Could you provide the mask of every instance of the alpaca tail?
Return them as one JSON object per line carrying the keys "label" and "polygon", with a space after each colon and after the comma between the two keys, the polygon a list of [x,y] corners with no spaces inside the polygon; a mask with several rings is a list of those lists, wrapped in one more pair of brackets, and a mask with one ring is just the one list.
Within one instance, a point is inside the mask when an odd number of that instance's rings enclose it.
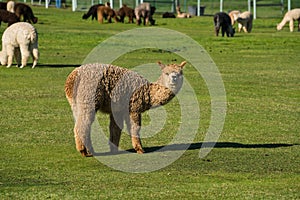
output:
{"label": "alpaca tail", "polygon": [[73,101],[74,92],[75,82],[78,75],[78,69],[76,69],[72,71],[67,78],[65,85],[65,91],[66,97],[70,105],[72,105]]}

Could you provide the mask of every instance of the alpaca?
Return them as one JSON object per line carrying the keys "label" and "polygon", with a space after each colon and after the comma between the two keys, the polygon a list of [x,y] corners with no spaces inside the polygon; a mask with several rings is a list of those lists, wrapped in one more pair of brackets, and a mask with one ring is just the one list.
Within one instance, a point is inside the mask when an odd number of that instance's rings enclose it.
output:
{"label": "alpaca", "polygon": [[237,20],[238,24],[238,32],[241,32],[242,28],[244,32],[249,33],[251,32],[252,28],[253,19],[253,15],[248,11],[246,11],[242,13],[238,16]]}
{"label": "alpaca", "polygon": [[143,25],[148,25],[150,21],[151,26],[155,24],[155,20],[152,17],[156,9],[156,8],[150,5],[150,3],[141,3],[135,8],[136,24],[139,25],[142,23],[142,18],[143,20]]}
{"label": "alpaca", "polygon": [[166,12],[162,14],[162,18],[175,18],[177,17],[173,14],[175,13],[173,13]]}
{"label": "alpaca", "polygon": [[103,18],[106,19],[107,19],[108,23],[112,23],[112,18],[113,18],[115,22],[119,22],[119,20],[115,11],[109,7],[105,6],[99,6],[97,9],[97,14],[98,22],[102,24],[103,22]]}
{"label": "alpaca", "polygon": [[167,104],[179,91],[183,83],[183,74],[182,70],[186,63],[186,60],[180,64],[173,64],[165,65],[160,62],[158,62],[162,72],[161,75],[156,82],[151,83],[137,73],[127,69],[107,64],[98,64],[100,63],[82,65],[71,72],[66,81],[65,88],[66,97],[71,107],[75,121],[74,131],[76,147],[79,152],[84,156],[92,156],[93,150],[90,139],[91,125],[95,118],[95,114],[98,110],[104,113],[110,114],[110,148],[111,152],[117,152],[124,120],[126,124],[131,137],[133,147],[137,153],[144,153],[140,139],[141,115],[146,110]]}
{"label": "alpaca", "polygon": [[20,20],[22,15],[23,17],[23,21],[26,22],[33,23],[33,24],[37,23],[38,19],[38,18],[34,16],[32,9],[27,5],[23,3],[16,3],[14,7],[15,14],[19,17]]}
{"label": "alpaca", "polygon": [[177,18],[191,18],[191,15],[188,13],[184,13],[180,11],[180,7],[178,5],[176,8],[177,14]]}
{"label": "alpaca", "polygon": [[282,21],[277,26],[277,30],[281,30],[286,23],[289,22],[290,33],[291,32],[293,32],[294,28],[294,20],[298,20],[298,31],[300,31],[300,8],[295,8],[297,9],[293,9],[287,12],[284,17]]}
{"label": "alpaca", "polygon": [[18,17],[17,18],[16,14],[9,12],[10,11],[0,9],[0,26],[2,21],[9,24],[7,25],[9,26],[15,23],[20,21]]}
{"label": "alpaca", "polygon": [[7,11],[12,12],[10,13],[14,13],[14,9],[15,3],[14,1],[8,1],[7,4]]}
{"label": "alpaca", "polygon": [[92,6],[91,6],[88,11],[88,12],[83,15],[82,18],[83,19],[87,19],[91,16],[92,16],[92,20],[96,19],[97,21],[97,8],[100,6],[104,6],[104,4],[97,4]]}
{"label": "alpaca", "polygon": [[124,4],[118,11],[118,13],[117,11],[119,18],[120,16],[120,22],[124,23],[124,18],[127,16],[129,19],[129,23],[133,23],[133,18],[135,18],[134,9],[131,8]]}
{"label": "alpaca", "polygon": [[229,15],[231,19],[231,21],[232,27],[234,25],[237,20],[237,19],[241,13],[241,12],[237,10],[232,10],[234,11],[229,12],[228,16]]}
{"label": "alpaca", "polygon": [[231,19],[230,19],[229,15],[223,12],[219,12],[214,15],[214,20],[215,32],[216,36],[218,36],[220,28],[222,29],[222,38],[226,32],[227,37],[233,37],[235,32],[235,31],[232,27],[231,23]]}
{"label": "alpaca", "polygon": [[9,1],[8,3],[7,1],[6,10],[9,12],[14,13],[15,12],[14,7],[15,9],[15,2],[13,1]]}
{"label": "alpaca", "polygon": [[[2,38],[2,50],[0,53],[0,61],[3,66],[7,64],[7,68],[11,67],[14,55],[15,54],[18,66],[22,68],[26,66],[28,59],[31,53],[33,58],[33,62],[32,69],[36,66],[38,59],[38,34],[35,28],[30,24],[26,22],[18,22],[8,27],[4,32]],[[22,56],[22,61],[20,60]]]}

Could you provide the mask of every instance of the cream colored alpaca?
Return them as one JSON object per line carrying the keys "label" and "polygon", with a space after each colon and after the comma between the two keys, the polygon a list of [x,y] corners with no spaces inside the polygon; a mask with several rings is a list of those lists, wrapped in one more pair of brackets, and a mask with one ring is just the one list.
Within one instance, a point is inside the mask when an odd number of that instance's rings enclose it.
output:
{"label": "cream colored alpaca", "polygon": [[7,65],[7,68],[11,67],[13,60],[14,55],[17,61],[18,66],[21,68],[25,67],[31,54],[33,58],[33,62],[32,69],[37,65],[39,55],[38,48],[38,34],[36,30],[30,23],[24,22],[19,22],[13,24],[7,28],[4,32],[2,36],[2,50],[0,53],[0,61],[2,65]]}
{"label": "cream colored alpaca", "polygon": [[229,15],[231,19],[231,24],[234,25],[237,19],[241,13],[241,12],[237,10],[234,10],[230,12]]}
{"label": "cream colored alpaca", "polygon": [[132,144],[137,153],[144,153],[140,139],[141,117],[141,113],[152,108],[164,105],[170,101],[179,91],[183,83],[183,75],[182,70],[186,63],[185,61],[180,64],[175,64],[165,65],[159,62],[162,73],[156,82],[151,83],[137,73],[127,69],[107,64],[98,64],[100,63],[82,65],[71,72],[66,81],[65,88],[65,93],[72,110],[75,121],[74,131],[76,147],[79,152],[84,156],[92,156],[93,150],[90,137],[91,126],[95,118],[95,114],[98,110],[104,113],[110,114],[110,148],[112,152],[117,152],[124,120],[131,136]]}
{"label": "cream colored alpaca", "polygon": [[191,15],[188,13],[184,13],[180,11],[180,7],[178,5],[176,8],[177,14],[177,18],[191,18]]}
{"label": "cream colored alpaca", "polygon": [[294,21],[297,20],[298,20],[298,31],[300,31],[300,8],[296,8],[291,10],[286,13],[283,19],[280,23],[280,24],[277,25],[277,30],[281,30],[286,23],[289,22],[290,33],[291,32],[293,32],[294,28]]}
{"label": "cream colored alpaca", "polygon": [[7,11],[12,12],[10,13],[14,13],[14,9],[15,3],[14,1],[8,1],[7,4]]}

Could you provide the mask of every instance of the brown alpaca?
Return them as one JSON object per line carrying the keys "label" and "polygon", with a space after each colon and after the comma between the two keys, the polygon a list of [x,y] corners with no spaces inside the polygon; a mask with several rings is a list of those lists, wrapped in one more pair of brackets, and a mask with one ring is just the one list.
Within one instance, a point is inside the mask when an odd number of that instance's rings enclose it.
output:
{"label": "brown alpaca", "polygon": [[21,16],[23,16],[23,21],[26,22],[32,23],[35,24],[37,23],[38,19],[39,18],[35,17],[31,8],[31,7],[26,4],[22,3],[16,3],[14,7],[14,11],[15,13],[19,18],[21,21]]}
{"label": "brown alpaca", "polygon": [[129,18],[129,22],[127,23],[133,23],[133,19],[135,16],[134,9],[131,8],[124,4],[118,11],[118,15],[120,18],[120,22],[124,23],[124,18],[127,16]]}
{"label": "brown alpaca", "polygon": [[97,14],[98,22],[102,24],[103,23],[103,19],[108,19],[106,20],[110,23],[112,23],[112,18],[113,18],[115,22],[119,22],[119,19],[118,19],[115,11],[109,7],[105,6],[99,6],[97,9]]}
{"label": "brown alpaca", "polygon": [[162,73],[156,82],[151,83],[137,73],[127,69],[107,64],[98,64],[100,63],[82,65],[71,72],[66,81],[65,88],[65,93],[72,110],[75,121],[74,131],[75,137],[76,148],[84,156],[92,156],[93,150],[90,139],[91,125],[95,118],[95,114],[98,110],[104,113],[110,114],[110,146],[111,152],[117,152],[124,120],[131,137],[133,147],[137,153],[144,153],[140,139],[141,115],[146,110],[167,104],[179,91],[183,83],[183,75],[182,70],[186,63],[185,61],[180,64],[173,64],[165,65],[159,62]]}

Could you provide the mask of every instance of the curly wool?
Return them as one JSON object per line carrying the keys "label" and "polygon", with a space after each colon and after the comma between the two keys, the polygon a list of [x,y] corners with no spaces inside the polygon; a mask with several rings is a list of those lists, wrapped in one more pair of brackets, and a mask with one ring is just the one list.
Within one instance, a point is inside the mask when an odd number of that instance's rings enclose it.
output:
{"label": "curly wool", "polygon": [[181,88],[183,79],[181,71],[186,62],[184,62],[179,65],[164,65],[160,63],[162,74],[157,82],[151,83],[143,77],[139,75],[135,72],[124,68],[107,64],[87,64],[73,70],[67,78],[65,86],[65,93],[72,110],[75,121],[74,133],[77,150],[81,152],[83,156],[89,156],[92,149],[90,138],[90,129],[97,110],[110,114],[110,146],[112,152],[117,151],[124,120],[127,124],[128,130],[131,135],[133,148],[139,153],[144,153],[141,144],[139,134],[141,123],[141,113],[151,108],[163,105],[169,102]]}
{"label": "curly wool", "polygon": [[[33,58],[33,62],[32,69],[36,66],[38,59],[38,34],[35,28],[30,24],[26,22],[19,22],[12,25],[5,30],[2,37],[2,50],[0,54],[0,60],[2,65],[7,65],[9,68],[12,64],[13,58],[15,53],[17,54],[16,59],[19,66],[21,63],[21,68],[25,67],[30,56],[32,54]],[[21,59],[22,56],[22,61]]]}

